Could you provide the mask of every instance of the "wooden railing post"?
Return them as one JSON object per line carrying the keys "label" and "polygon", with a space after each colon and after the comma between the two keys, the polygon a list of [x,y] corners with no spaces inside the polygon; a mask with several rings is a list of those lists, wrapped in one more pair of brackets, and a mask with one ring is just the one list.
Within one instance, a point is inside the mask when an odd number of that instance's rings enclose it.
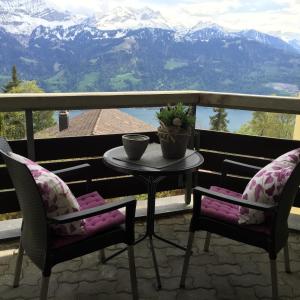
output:
{"label": "wooden railing post", "polygon": [[27,147],[27,152],[28,158],[29,158],[34,161],[35,159],[35,148],[34,139],[33,120],[33,114],[32,110],[28,109],[25,110],[26,127],[26,131]]}
{"label": "wooden railing post", "polygon": [[[187,205],[190,204],[193,185],[193,174],[191,173],[187,173],[185,176],[185,202]],[[191,137],[188,146],[189,149],[194,149],[195,143],[195,123],[191,131]],[[196,120],[196,113],[197,106],[192,104],[190,112],[192,116],[194,116]]]}

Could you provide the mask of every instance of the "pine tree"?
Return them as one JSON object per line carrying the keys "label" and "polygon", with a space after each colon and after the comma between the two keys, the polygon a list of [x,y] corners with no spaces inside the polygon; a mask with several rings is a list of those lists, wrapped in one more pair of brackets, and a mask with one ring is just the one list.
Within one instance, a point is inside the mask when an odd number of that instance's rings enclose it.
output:
{"label": "pine tree", "polygon": [[228,125],[229,121],[227,117],[227,113],[224,108],[214,108],[213,111],[215,114],[211,116],[210,117],[210,130],[214,130],[227,132],[228,130]]}
{"label": "pine tree", "polygon": [[10,93],[12,89],[17,87],[21,82],[18,78],[17,70],[15,64],[12,68],[12,76],[11,81],[8,82],[2,89],[3,92],[6,93]]}

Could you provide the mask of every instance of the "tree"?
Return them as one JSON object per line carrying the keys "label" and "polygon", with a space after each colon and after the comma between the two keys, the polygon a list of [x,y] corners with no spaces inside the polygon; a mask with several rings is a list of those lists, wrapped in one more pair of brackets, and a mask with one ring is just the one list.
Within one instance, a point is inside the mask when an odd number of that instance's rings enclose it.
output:
{"label": "tree", "polygon": [[2,89],[3,92],[5,93],[9,93],[11,90],[12,89],[18,86],[21,82],[18,78],[17,70],[15,64],[12,68],[12,77],[11,81],[8,82]]}
{"label": "tree", "polygon": [[215,114],[211,116],[210,117],[210,129],[212,130],[223,131],[227,132],[228,130],[228,125],[229,121],[227,118],[227,113],[224,108],[214,108],[213,111]]}
{"label": "tree", "polygon": [[237,133],[253,135],[261,136],[265,136],[292,139],[293,133],[295,122],[295,115],[277,113],[261,112],[253,112],[252,119],[248,122],[241,126]]}
{"label": "tree", "polygon": [[[0,114],[0,134],[5,137],[9,139],[20,139],[25,137],[26,128],[25,127],[25,116],[24,112],[4,112]],[[37,132],[43,129],[53,126],[55,123],[53,116],[53,111],[37,111],[33,113],[33,124],[34,132]],[[9,93],[42,93],[43,91],[37,84],[35,81],[23,81],[18,84],[10,89]]]}

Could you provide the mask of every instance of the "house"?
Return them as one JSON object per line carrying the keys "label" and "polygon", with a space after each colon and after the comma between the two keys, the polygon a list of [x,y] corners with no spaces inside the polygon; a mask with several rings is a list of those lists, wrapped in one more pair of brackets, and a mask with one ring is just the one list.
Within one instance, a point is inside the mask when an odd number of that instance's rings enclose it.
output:
{"label": "house", "polygon": [[52,127],[43,130],[35,134],[35,138],[48,138],[61,137],[80,136],[103,135],[107,134],[128,133],[151,131],[155,131],[156,128],[118,109],[95,109],[91,110],[87,110],[70,119],[68,111],[60,111],[58,124]]}

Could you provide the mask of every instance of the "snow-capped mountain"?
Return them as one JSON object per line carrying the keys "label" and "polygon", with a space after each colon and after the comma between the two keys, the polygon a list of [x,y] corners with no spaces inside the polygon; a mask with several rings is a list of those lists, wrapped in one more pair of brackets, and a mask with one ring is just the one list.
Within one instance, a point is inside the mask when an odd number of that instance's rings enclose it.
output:
{"label": "snow-capped mountain", "polygon": [[289,44],[290,45],[300,53],[300,39],[293,39],[288,42]]}
{"label": "snow-capped mountain", "polygon": [[191,40],[196,40],[194,41],[200,40],[204,42],[213,39],[223,38],[227,37],[231,37],[231,33],[222,27],[215,23],[209,22],[203,22],[201,21],[198,23],[189,30],[186,35],[186,38],[188,38]]}
{"label": "snow-capped mountain", "polygon": [[200,22],[193,26],[190,30],[190,32],[195,32],[200,31],[204,29],[210,28],[216,31],[224,32],[225,30],[225,29],[217,24],[212,22],[208,22],[200,21]]}
{"label": "snow-capped mountain", "polygon": [[279,38],[271,35],[254,30],[244,30],[244,31],[237,32],[239,36],[247,38],[248,40],[252,40],[269,46],[279,49],[286,50],[291,50],[292,47],[286,42]]}
{"label": "snow-capped mountain", "polygon": [[0,0],[0,26],[4,28],[6,31],[19,36],[29,36],[35,28],[41,25],[46,26],[52,28],[58,26],[68,27],[77,24],[82,21],[86,17],[80,16],[75,16],[68,12],[60,12],[48,6],[47,5],[45,0]]}
{"label": "snow-capped mountain", "polygon": [[61,41],[70,41],[74,40],[79,36],[87,40],[98,40],[120,38],[126,36],[128,30],[110,30],[108,31],[100,30],[95,27],[81,23],[83,24],[73,26],[66,28],[59,26],[52,28],[47,27],[43,26],[38,26],[32,33],[30,37],[30,41],[33,42],[34,40],[41,39],[47,40],[52,42]]}
{"label": "snow-capped mountain", "polygon": [[222,27],[217,24],[210,22],[199,22],[191,28],[177,28],[171,26],[172,22],[164,18],[159,11],[155,11],[149,8],[138,9],[127,7],[118,7],[102,12],[95,13],[93,16],[82,16],[74,15],[69,12],[64,12],[58,11],[48,5],[46,0],[0,0],[0,26],[13,35],[21,42],[26,45],[32,33],[34,38],[38,38],[42,35],[52,40],[72,40],[79,34],[88,34],[90,39],[105,39],[125,36],[128,30],[136,30],[144,28],[158,29],[172,31],[177,42],[184,40],[197,41],[199,40],[204,42],[213,39],[221,39],[244,38],[284,50],[299,49],[299,40],[294,40],[289,44],[279,38],[253,30],[236,32]]}
{"label": "snow-capped mountain", "polygon": [[162,16],[160,12],[148,8],[140,9],[135,9],[127,7],[117,7],[104,13],[96,13],[93,17],[89,18],[88,23],[92,26],[97,28],[101,30],[108,30],[129,29],[133,30],[143,28],[151,28],[170,29],[170,27],[167,20]]}

